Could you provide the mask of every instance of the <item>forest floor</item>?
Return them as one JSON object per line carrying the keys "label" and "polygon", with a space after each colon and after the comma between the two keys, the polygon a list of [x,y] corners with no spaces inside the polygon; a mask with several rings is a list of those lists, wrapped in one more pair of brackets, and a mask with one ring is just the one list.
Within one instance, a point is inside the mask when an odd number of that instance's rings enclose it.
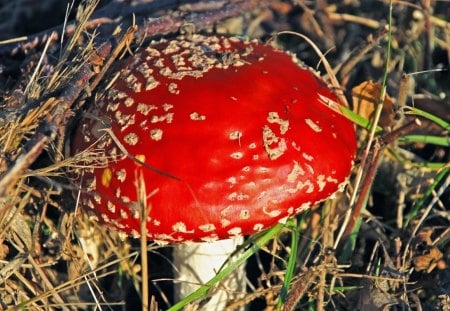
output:
{"label": "forest floor", "polygon": [[[140,239],[125,238],[114,230],[97,224],[82,211],[74,195],[77,187],[70,174],[81,167],[76,157],[68,154],[66,146],[78,115],[106,85],[113,74],[114,63],[150,40],[187,31],[236,35],[268,41],[293,54],[305,64],[320,73],[327,82],[336,77],[335,91],[343,96],[353,114],[349,114],[357,129],[358,147],[357,158],[345,192],[316,206],[273,234],[264,244],[253,247],[260,237],[249,237],[242,248],[253,253],[245,262],[249,287],[239,298],[228,302],[228,309],[267,310],[450,310],[450,35],[450,5],[448,1],[400,1],[352,0],[336,1],[266,0],[128,1],[110,0],[98,1],[23,0],[0,2],[0,310],[140,310],[142,299],[151,300],[151,310],[166,310],[177,303],[189,310],[201,310],[201,294],[180,302],[173,299],[173,272],[170,268],[171,248],[148,241],[148,269],[142,269]],[[325,56],[325,63],[305,37],[310,39]],[[142,280],[149,277],[149,291],[143,292]],[[99,48],[109,44],[112,52]],[[142,271],[149,271],[143,279]]]}

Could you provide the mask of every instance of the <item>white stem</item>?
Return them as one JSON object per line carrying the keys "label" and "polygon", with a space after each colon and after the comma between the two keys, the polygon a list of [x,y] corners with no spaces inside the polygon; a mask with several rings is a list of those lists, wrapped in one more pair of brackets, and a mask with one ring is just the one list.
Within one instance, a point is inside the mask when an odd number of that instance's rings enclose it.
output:
{"label": "white stem", "polygon": [[[201,243],[183,244],[175,245],[173,253],[174,265],[178,271],[176,271],[175,296],[176,301],[183,299],[215,276],[224,263],[235,250],[238,245],[242,244],[244,238],[235,238],[208,243]],[[202,310],[225,310],[227,302],[240,297],[245,293],[246,281],[244,264],[233,273],[211,291],[210,300],[202,308]]]}

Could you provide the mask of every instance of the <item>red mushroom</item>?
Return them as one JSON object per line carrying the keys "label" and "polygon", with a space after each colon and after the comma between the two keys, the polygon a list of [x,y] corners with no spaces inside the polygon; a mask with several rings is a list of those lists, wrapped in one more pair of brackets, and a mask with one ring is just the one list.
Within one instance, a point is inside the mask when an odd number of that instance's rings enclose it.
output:
{"label": "red mushroom", "polygon": [[76,130],[72,145],[72,153],[79,153],[92,145],[103,150],[106,156],[114,158],[106,167],[96,167],[83,171],[81,200],[84,207],[105,222],[128,234],[138,236],[140,231],[140,214],[137,205],[136,180],[140,174],[144,177],[150,210],[147,222],[148,239],[167,242],[208,241],[255,233],[306,210],[312,205],[328,198],[344,186],[351,169],[356,147],[354,127],[350,121],[327,107],[327,101],[337,101],[336,96],[315,73],[295,62],[292,56],[267,45],[221,36],[192,35],[153,43],[129,59],[121,68],[104,97],[89,108],[87,115]]}

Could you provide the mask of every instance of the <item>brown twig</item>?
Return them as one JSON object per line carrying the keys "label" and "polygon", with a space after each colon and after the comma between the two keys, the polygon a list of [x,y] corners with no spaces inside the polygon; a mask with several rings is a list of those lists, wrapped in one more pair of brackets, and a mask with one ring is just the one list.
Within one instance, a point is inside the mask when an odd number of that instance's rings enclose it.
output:
{"label": "brown twig", "polygon": [[294,283],[292,288],[290,291],[286,301],[283,307],[283,311],[291,311],[295,310],[295,308],[300,299],[304,296],[317,277],[317,272],[315,268],[310,268],[306,273],[302,274],[298,280]]}
{"label": "brown twig", "polygon": [[72,80],[71,86],[64,91],[60,97],[56,98],[50,98],[49,100],[54,101],[56,108],[54,113],[41,123],[36,132],[27,143],[23,146],[22,151],[6,172],[0,179],[0,197],[5,195],[11,187],[15,185],[15,182],[20,176],[38,157],[48,143],[54,140],[58,132],[62,129],[70,115],[70,107],[81,92],[92,74],[88,65],[83,65],[76,75]]}
{"label": "brown twig", "polygon": [[192,24],[198,29],[203,29],[229,17],[241,15],[244,12],[248,12],[257,8],[261,8],[266,6],[273,0],[251,0],[249,1],[242,1],[229,3],[218,9],[202,12],[183,12],[161,17],[162,18],[151,19],[141,28],[140,28],[136,36],[139,40],[147,37],[176,31],[185,24]]}
{"label": "brown twig", "polygon": [[[93,14],[92,19],[87,22],[84,26],[85,30],[95,29],[102,25],[114,23],[114,19],[123,20],[127,15],[131,21],[131,15],[138,15],[143,19],[153,15],[161,10],[168,12],[173,9],[172,13],[166,14],[162,17],[154,18],[149,18],[140,29],[137,35],[138,40],[149,37],[178,31],[183,24],[191,24],[195,25],[197,29],[203,29],[227,18],[240,15],[244,12],[249,12],[258,8],[266,7],[274,0],[255,0],[231,2],[224,1],[221,7],[216,4],[211,9],[204,11],[198,11],[198,3],[213,3],[216,1],[190,1],[196,2],[197,6],[185,6],[181,8],[174,5],[174,1],[165,1],[162,0],[131,7],[124,2],[118,3],[115,2]],[[62,36],[71,37],[74,33],[77,26],[77,22],[71,22],[64,29],[63,25],[54,28],[40,33],[23,38],[24,42],[11,42],[0,46],[0,55],[14,55],[21,51],[25,51],[36,48],[46,43],[50,39],[54,43],[58,41]],[[211,8],[211,6],[205,6],[205,8]],[[188,10],[192,7],[192,11]]]}
{"label": "brown twig", "polygon": [[107,57],[106,61],[99,72],[92,81],[90,85],[90,92],[93,92],[104,76],[114,61],[118,57],[121,52],[132,40],[138,27],[132,26],[123,34],[117,35],[117,42],[118,40],[117,46],[113,49],[111,42],[106,42],[101,45],[97,51],[96,56],[100,58],[102,63]]}

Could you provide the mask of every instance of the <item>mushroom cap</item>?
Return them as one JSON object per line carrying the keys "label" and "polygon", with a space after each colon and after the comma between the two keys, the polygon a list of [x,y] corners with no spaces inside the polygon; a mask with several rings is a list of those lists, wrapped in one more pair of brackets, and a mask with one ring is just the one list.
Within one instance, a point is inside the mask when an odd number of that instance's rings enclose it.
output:
{"label": "mushroom cap", "polygon": [[[81,186],[84,190],[81,195],[82,205],[103,221],[128,234],[139,236],[140,214],[137,202],[138,177],[144,176],[149,213],[147,223],[148,239],[170,242],[208,241],[255,233],[308,209],[312,205],[328,198],[343,188],[350,173],[356,150],[355,130],[351,122],[327,106],[327,101],[337,101],[336,96],[312,70],[300,66],[291,55],[267,45],[221,36],[192,35],[154,42],[129,59],[120,69],[105,96],[91,106],[75,131],[71,147],[74,154],[91,147],[99,149],[111,159],[105,167],[94,166],[82,172]],[[102,129],[111,129],[112,135]]]}

